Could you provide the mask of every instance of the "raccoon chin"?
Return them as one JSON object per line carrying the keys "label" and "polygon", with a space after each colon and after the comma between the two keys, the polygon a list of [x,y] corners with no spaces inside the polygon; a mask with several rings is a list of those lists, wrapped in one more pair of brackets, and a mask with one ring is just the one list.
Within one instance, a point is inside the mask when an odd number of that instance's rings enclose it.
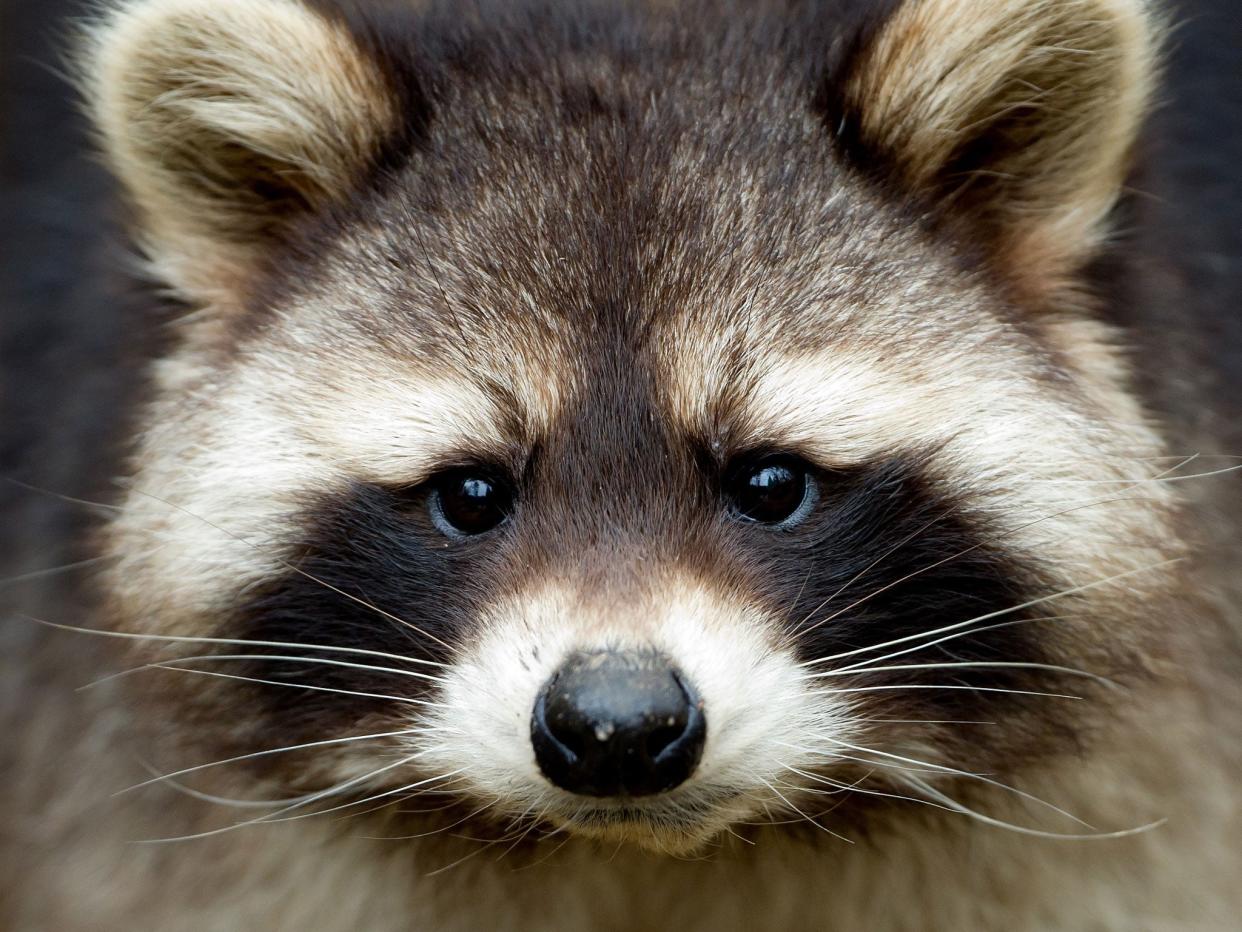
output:
{"label": "raccoon chin", "polygon": [[754,819],[759,805],[742,794],[723,795],[717,798],[692,797],[683,795],[643,802],[635,801],[600,802],[576,807],[572,804],[547,810],[544,818],[560,833],[604,843],[631,845],[649,852],[679,857],[694,856],[711,844],[735,824]]}
{"label": "raccoon chin", "polygon": [[599,809],[567,815],[550,815],[549,820],[557,829],[571,835],[604,843],[625,844],[653,853],[681,857],[692,856],[700,852],[727,829],[732,819],[723,814],[698,815],[674,811],[664,807],[649,810],[645,807],[620,807],[615,809]]}

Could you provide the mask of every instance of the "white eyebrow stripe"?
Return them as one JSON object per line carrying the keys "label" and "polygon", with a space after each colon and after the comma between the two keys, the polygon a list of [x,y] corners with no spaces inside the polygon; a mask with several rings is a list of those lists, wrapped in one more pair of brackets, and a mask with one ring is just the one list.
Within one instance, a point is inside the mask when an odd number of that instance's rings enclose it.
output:
{"label": "white eyebrow stripe", "polygon": [[376,380],[369,384],[355,383],[338,388],[329,417],[321,409],[314,424],[308,425],[316,441],[337,466],[359,479],[381,481],[418,481],[447,457],[482,449],[502,449],[515,441],[500,430],[506,419],[495,401],[473,383],[445,378],[427,381]]}
{"label": "white eyebrow stripe", "polygon": [[953,441],[983,442],[1005,446],[1004,459],[1012,458],[1014,446],[1020,449],[1018,430],[1043,412],[1024,398],[1025,384],[1017,378],[1004,385],[984,373],[963,368],[937,381],[887,368],[880,362],[862,362],[839,350],[771,360],[739,394],[741,418],[731,427],[740,432],[734,441],[742,446],[775,440],[805,450],[828,465],[856,465],[899,450],[936,447]]}

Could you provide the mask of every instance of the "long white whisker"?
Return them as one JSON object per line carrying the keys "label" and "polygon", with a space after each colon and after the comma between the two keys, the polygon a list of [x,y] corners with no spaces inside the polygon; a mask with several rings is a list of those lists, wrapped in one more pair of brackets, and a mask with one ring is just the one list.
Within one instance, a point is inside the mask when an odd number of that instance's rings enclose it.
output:
{"label": "long white whisker", "polygon": [[978,549],[1045,521],[1086,508],[1128,500],[1121,498],[1111,498],[1076,505],[1038,518],[984,539],[973,545],[912,572],[876,590],[829,615],[807,628],[797,631],[796,636],[800,638],[806,635],[843,614],[860,606],[884,592],[934,569],[963,557]]}
{"label": "long white whisker", "polygon": [[817,828],[834,837],[849,844],[853,844],[853,841],[827,828],[809,816],[796,806],[783,794],[778,789],[765,779],[760,778],[760,781],[774,794],[786,804],[789,808],[803,819]]}
{"label": "long white whisker", "polygon": [[[862,670],[871,664],[878,663],[964,637],[972,636],[1006,627],[1033,623],[1043,621],[1057,621],[1088,616],[1084,613],[1067,613],[1067,614],[1010,620],[980,627],[974,627],[910,646],[852,666]],[[829,661],[832,657],[824,657],[802,664],[804,666]],[[931,636],[937,632],[930,632],[925,636]]]}
{"label": "long white whisker", "polygon": [[179,836],[136,840],[140,844],[161,844],[194,840],[222,834],[241,828],[273,820],[277,817],[328,796],[336,795],[350,787],[366,781],[380,774],[411,762],[420,755],[416,754],[391,763],[370,772],[335,785],[325,790],[317,792],[274,813],[211,830]]}
{"label": "long white whisker", "polygon": [[189,643],[284,648],[326,652],[335,652],[393,660],[401,662],[447,669],[450,665],[434,661],[374,650],[321,644],[229,638],[161,635],[80,627],[54,622],[28,615],[19,615],[26,620],[60,630],[120,639],[174,643]]}
{"label": "long white whisker", "polygon": [[863,687],[828,688],[824,692],[835,695],[843,694],[917,690],[962,690],[983,693],[994,693],[1077,700],[1083,700],[1082,696],[1031,690],[1023,690],[994,687],[980,687],[957,684],[893,684]]}
{"label": "long white whisker", "polygon": [[1168,476],[1160,475],[1142,479],[1098,479],[1056,478],[1033,478],[1026,481],[1053,484],[1116,484],[1139,485],[1150,483],[1169,483],[1211,477],[1234,472],[1242,470],[1242,464],[1194,474]]}
{"label": "long white whisker", "polygon": [[426,707],[439,708],[440,704],[427,700],[415,698],[371,693],[290,681],[274,680],[193,668],[160,664],[152,664],[142,669],[164,669],[191,674],[280,687],[347,695],[356,697],[378,699]]}
{"label": "long white whisker", "polygon": [[[320,816],[373,802],[379,799],[389,798],[431,783],[443,780],[447,780],[464,772],[460,769],[452,772],[423,779],[410,784],[385,791],[360,799],[340,804],[330,808],[307,813],[301,813],[295,816],[282,816],[279,812],[256,821],[254,824],[272,824]],[[442,748],[429,748],[421,751],[413,757],[404,759],[403,763],[407,763],[420,756],[442,750]]]}
{"label": "long white whisker", "polygon": [[1073,814],[1031,794],[1012,786],[979,774],[890,753],[871,749],[855,745],[825,736],[820,736],[825,740],[858,752],[900,761],[953,775],[967,777],[1010,792],[1022,798],[1047,808],[1089,829],[1094,829],[1088,823]]}
{"label": "long white whisker", "polygon": [[305,749],[359,742],[384,738],[419,734],[421,729],[413,728],[365,735],[326,739],[294,745],[254,752],[194,766],[158,776],[118,791],[114,795],[122,795],[167,779],[180,777],[187,774],[233,763]]}
{"label": "long white whisker", "polygon": [[15,478],[2,475],[1,479],[26,490],[72,504],[81,505],[91,509],[97,509],[109,511],[121,511],[120,506],[100,502],[96,502],[41,488],[24,482]]}
{"label": "long white whisker", "polygon": [[869,652],[951,631],[958,630],[998,617],[1061,598],[1080,593],[1130,577],[1184,561],[1186,557],[1177,557],[1100,579],[1048,595],[1029,600],[1023,603],[929,631],[908,635],[877,644],[853,649],[826,657],[816,659],[813,663],[821,663]]}
{"label": "long white whisker", "polygon": [[398,836],[362,836],[371,840],[386,841],[401,841],[433,836],[448,831],[472,820],[496,804],[500,800],[493,800],[480,807],[454,822],[428,832]]}
{"label": "long white whisker", "polygon": [[805,778],[839,788],[840,791],[845,791],[912,802],[947,811],[954,811],[948,807],[917,797],[860,787],[857,783],[852,785],[843,783],[796,768],[784,765],[788,769]]}
{"label": "long white whisker", "polygon": [[950,661],[932,663],[887,665],[883,666],[865,665],[857,665],[836,670],[807,675],[804,679],[815,679],[854,675],[860,672],[868,673],[913,670],[954,669],[1035,669],[1089,678],[1110,686],[1117,686],[1115,682],[1099,675],[1067,666],[1030,662],[996,662]]}
{"label": "long white whisker", "polygon": [[[838,750],[819,750],[801,745],[797,745],[784,742],[774,742],[781,746],[807,754],[830,757],[834,760],[845,760],[865,764],[872,767],[882,766],[889,769],[904,770],[917,773],[936,774],[944,773],[939,769],[931,769],[927,766],[908,767],[847,754]],[[975,777],[983,775],[967,771],[961,771],[960,775]]]}
{"label": "long white whisker", "polygon": [[[951,513],[947,510],[939,514],[891,547],[849,579],[840,587],[805,615],[800,621],[798,627],[806,623],[812,616],[834,600],[899,549],[925,532],[936,523]],[[798,631],[799,636],[804,632]]]}
{"label": "long white whisker", "polygon": [[973,818],[983,823],[1029,836],[1058,840],[1101,840],[1122,838],[1150,831],[1163,825],[1168,819],[1162,819],[1134,828],[1111,832],[1071,833],[1062,833],[1033,829],[1017,825],[982,814],[959,803],[916,777],[908,777],[904,778],[913,788],[930,796],[945,807]]}
{"label": "long white whisker", "polygon": [[28,572],[0,579],[0,588],[30,581],[90,566],[108,559],[114,559],[109,555],[102,555],[96,557]]}
{"label": "long white whisker", "polygon": [[[245,800],[220,796],[203,792],[178,781],[165,778],[164,784],[181,793],[204,802],[236,808],[276,808],[308,798],[310,794],[306,794],[274,800]],[[146,768],[154,772],[153,768]]]}
{"label": "long white whisker", "polygon": [[325,658],[284,655],[252,654],[209,654],[174,658],[147,664],[115,673],[86,685],[83,689],[154,668],[172,668],[184,663],[204,661],[275,661],[305,663],[377,672],[415,678],[441,684],[445,682],[442,678],[427,674],[390,667],[362,664]]}

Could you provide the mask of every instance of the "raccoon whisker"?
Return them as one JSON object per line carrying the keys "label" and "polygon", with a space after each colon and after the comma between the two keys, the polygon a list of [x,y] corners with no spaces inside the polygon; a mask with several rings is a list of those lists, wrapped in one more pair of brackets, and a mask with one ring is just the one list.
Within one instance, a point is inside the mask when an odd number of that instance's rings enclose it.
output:
{"label": "raccoon whisker", "polygon": [[[422,779],[406,785],[381,792],[370,796],[340,804],[326,809],[303,813],[292,816],[283,816],[277,813],[255,820],[253,824],[271,824],[321,816],[377,801],[411,791],[429,784],[450,779],[463,773],[464,768],[444,774]],[[401,764],[409,763],[425,754],[441,750],[440,748],[430,748],[402,760]],[[283,811],[291,811],[292,806]]]}
{"label": "raccoon whisker", "polygon": [[[807,572],[797,594],[790,604],[790,614],[800,601],[815,567],[811,567]],[[799,626],[806,621],[805,617],[799,622]],[[812,614],[819,609],[817,608],[808,614]],[[788,615],[787,613],[786,621],[788,621]],[[849,583],[846,584],[848,587]]]}
{"label": "raccoon whisker", "polygon": [[910,777],[905,780],[911,787],[926,794],[942,804],[944,808],[963,814],[983,823],[1034,837],[1058,840],[1101,840],[1123,838],[1147,832],[1158,828],[1167,822],[1167,817],[1137,827],[1109,832],[1069,833],[1053,832],[1025,827],[989,816],[969,808],[944,794],[918,778]]}
{"label": "raccoon whisker", "polygon": [[[938,769],[929,769],[925,767],[906,767],[884,762],[880,762],[844,753],[838,750],[819,750],[800,745],[783,742],[774,742],[781,746],[807,754],[830,757],[834,760],[845,760],[865,764],[873,767],[882,766],[892,769],[907,770],[918,773],[938,774],[943,772]],[[962,775],[973,776],[980,776],[963,770]]]}
{"label": "raccoon whisker", "polygon": [[1087,508],[1131,500],[1115,497],[1080,504],[1045,515],[983,539],[969,547],[905,575],[832,613],[807,628],[800,628],[794,635],[800,638],[889,590],[918,576],[959,559],[987,545],[1003,539],[1046,521]]}
{"label": "raccoon whisker", "polygon": [[203,833],[173,838],[144,840],[144,843],[191,840],[254,825],[271,824],[319,816],[354,806],[364,804],[391,794],[405,792],[428,783],[445,778],[453,774],[429,778],[400,788],[329,808],[291,816],[282,815],[316,800],[339,794],[349,787],[393,768],[410,762],[422,754],[416,754],[359,777],[307,796],[276,812]]}
{"label": "raccoon whisker", "polygon": [[[741,842],[752,846],[753,847],[757,846],[757,842],[751,839],[746,838],[735,831],[730,825],[725,825],[725,831],[734,838]],[[739,824],[747,824],[745,823],[736,823]]]}
{"label": "raccoon whisker", "polygon": [[1025,481],[1047,484],[1120,484],[1137,486],[1148,483],[1167,483],[1212,477],[1235,472],[1242,470],[1242,464],[1193,474],[1164,476],[1160,475],[1142,479],[1087,479],[1063,478],[1031,478]]}
{"label": "raccoon whisker", "polygon": [[[1048,484],[1060,484],[1064,483],[1075,484],[1122,484],[1123,489],[1136,487],[1145,483],[1167,481],[1176,472],[1199,458],[1199,454],[1195,453],[1184,457],[1178,458],[1178,462],[1161,470],[1152,476],[1138,479],[1089,480],[1079,479],[1032,477],[1015,480],[1021,482]],[[1195,478],[1192,476],[1183,476],[1182,478]],[[1237,467],[1221,471],[1227,472]]]}
{"label": "raccoon whisker", "polygon": [[131,482],[121,482],[122,486],[136,493],[152,499],[178,511],[216,530],[262,554],[269,557],[279,565],[339,595],[421,635],[451,652],[453,648],[444,641],[419,627],[378,607],[366,600],[351,594],[278,557],[273,557],[256,544],[225,528],[172,502],[138,488]]}
{"label": "raccoon whisker", "polygon": [[95,557],[14,575],[0,580],[0,588],[18,584],[90,566],[109,559],[118,559],[117,555],[105,555]]}
{"label": "raccoon whisker", "polygon": [[[527,828],[517,836],[509,846],[500,852],[500,854],[494,859],[498,862],[511,853],[527,838],[538,828],[540,822],[536,819],[531,819]],[[533,807],[521,818],[525,819],[533,811]]]}
{"label": "raccoon whisker", "polygon": [[326,652],[337,652],[393,660],[401,662],[447,669],[450,665],[434,661],[368,649],[308,643],[210,637],[160,635],[80,627],[54,622],[28,615],[18,615],[29,621],[60,630],[123,639],[172,643],[191,643],[286,648]]}
{"label": "raccoon whisker", "polygon": [[426,700],[382,694],[377,694],[289,681],[273,680],[179,666],[161,663],[155,663],[131,672],[139,672],[143,670],[162,669],[232,680],[273,686],[347,695],[363,698],[381,699],[401,703],[436,708],[438,704]]}
{"label": "raccoon whisker", "polygon": [[[337,817],[332,821],[341,822],[358,818],[393,807],[399,807],[412,801],[438,795],[447,796],[454,796],[452,791],[453,781],[434,788],[418,789],[376,805],[356,810]],[[402,815],[425,814],[447,811],[458,804],[455,796],[440,806],[417,809],[397,808],[395,812]]]}
{"label": "raccoon whisker", "polygon": [[771,783],[760,776],[759,780],[766,786],[794,812],[807,822],[824,832],[846,843],[855,844],[852,840],[829,829],[804,812],[795,805]]}
{"label": "raccoon whisker", "polygon": [[476,836],[457,833],[452,836],[464,840],[479,841],[488,841],[502,843],[512,840],[518,832],[522,830],[524,825],[538,806],[538,802],[532,802],[519,812],[510,813],[505,821],[503,830],[499,838],[480,838]]}
{"label": "raccoon whisker", "polygon": [[[473,344],[465,332],[459,314],[459,306],[450,300],[433,258],[433,254],[428,248],[422,223],[416,220],[408,225],[414,230],[419,242],[419,246],[426,266],[430,272],[443,302],[443,307],[457,332],[459,340],[458,349],[465,351]],[[440,225],[436,224],[437,237],[443,245],[445,239],[440,234]],[[430,220],[429,211],[423,213]]]}
{"label": "raccoon whisker", "polygon": [[[1061,615],[1016,619],[985,626],[970,628],[945,635],[930,641],[920,643],[874,658],[870,663],[878,663],[963,637],[973,636],[981,633],[1006,627],[1045,621],[1056,621],[1076,618],[1089,617],[1084,613],[1068,613]],[[821,658],[809,663],[818,663],[831,658]],[[864,665],[857,665],[857,669],[865,669]],[[929,631],[928,635],[937,633]]]}
{"label": "raccoon whisker", "polygon": [[[513,872],[517,872],[531,869],[539,866],[554,857],[573,839],[571,835],[565,834],[563,840],[540,858],[532,862],[522,866],[513,868]],[[545,834],[544,839],[552,837],[556,834],[562,832],[562,828],[558,827]]]}
{"label": "raccoon whisker", "polygon": [[855,718],[853,722],[892,724],[953,724],[993,726],[999,724],[993,721],[973,720],[938,720],[904,719],[866,718]]}
{"label": "raccoon whisker", "polygon": [[[450,799],[450,800],[438,806],[428,807],[413,809],[400,808],[394,811],[401,815],[423,815],[432,814],[445,811],[459,805],[456,800]],[[397,801],[397,805],[401,805],[409,801],[429,794],[421,794],[413,794],[405,799]]]}
{"label": "raccoon whisker", "polygon": [[186,835],[152,839],[142,839],[135,842],[141,844],[159,844],[194,840],[223,834],[237,829],[275,820],[278,816],[328,796],[335,795],[350,787],[366,781],[382,773],[411,762],[419,756],[417,754],[388,764],[373,771],[340,783],[321,791],[314,793],[302,800],[268,815],[235,823],[215,829]]}
{"label": "raccoon whisker", "polygon": [[790,768],[800,775],[811,780],[841,787],[851,793],[887,798],[910,802],[949,812],[957,812],[949,807],[923,798],[862,787],[856,785],[850,786],[844,785],[825,777],[805,771]]}
{"label": "raccoon whisker", "polygon": [[1014,606],[989,613],[929,631],[904,636],[873,645],[853,649],[817,659],[813,663],[823,663],[877,650],[951,631],[959,630],[975,624],[1051,601],[1091,590],[1133,576],[1185,561],[1186,557],[1177,557],[1115,574],[1048,595],[1029,600]]}
{"label": "raccoon whisker", "polygon": [[433,675],[389,667],[363,664],[326,658],[296,656],[290,655],[245,654],[205,654],[154,662],[115,673],[80,688],[88,688],[105,682],[153,668],[170,668],[184,663],[205,661],[274,661],[304,663],[363,670],[405,676],[441,684],[446,681],[442,678]]}
{"label": "raccoon whisker", "polygon": [[887,550],[847,581],[839,588],[811,610],[799,621],[794,634],[798,636],[804,633],[801,628],[810,618],[845,592],[854,584],[900,549],[923,534],[952,512],[950,508],[938,514]]}
{"label": "raccoon whisker", "polygon": [[[1093,826],[1069,812],[1049,802],[1010,785],[984,775],[890,753],[867,748],[847,743],[831,737],[820,736],[825,740],[858,752],[924,767],[947,774],[967,777],[1010,792],[1024,799],[1049,809],[1085,827],[1094,831]],[[870,762],[882,766],[881,761]]]}
{"label": "raccoon whisker", "polygon": [[836,670],[807,675],[804,679],[817,679],[851,675],[860,672],[872,673],[911,670],[951,669],[1035,669],[1089,678],[1111,687],[1120,688],[1116,682],[1100,675],[1066,666],[1031,662],[990,662],[951,661],[945,662],[877,666],[870,664],[859,664]]}
{"label": "raccoon whisker", "polygon": [[733,824],[749,827],[764,828],[777,826],[801,824],[805,821],[805,817],[794,818],[778,819],[774,818],[761,821],[752,821],[742,820],[734,822]]}
{"label": "raccoon whisker", "polygon": [[9,476],[1,476],[2,479],[27,491],[32,492],[72,504],[84,506],[90,509],[98,509],[113,512],[122,511],[121,507],[116,505],[88,500],[33,485]]}
{"label": "raccoon whisker", "polygon": [[[792,825],[799,825],[806,821],[806,817],[800,817],[796,818],[774,819],[763,821],[738,821],[733,824],[749,827],[765,828],[777,826]],[[801,792],[808,792],[804,787]]]}
{"label": "raccoon whisker", "polygon": [[[399,836],[361,836],[369,840],[384,841],[403,841],[429,837],[449,831],[474,819],[496,804],[499,800],[493,800],[454,822],[431,831]],[[434,812],[439,810],[429,810]]]}
{"label": "raccoon whisker", "polygon": [[[306,794],[274,800],[246,800],[220,796],[203,792],[178,781],[165,778],[164,783],[174,790],[195,799],[213,804],[236,808],[275,808],[308,798],[311,794]],[[144,763],[144,768],[153,773],[158,772],[152,767]]]}
{"label": "raccoon whisker", "polygon": [[[796,774],[813,779],[817,782],[835,787],[830,791],[814,791],[835,795],[855,788],[875,773],[875,768],[869,771],[852,784],[836,781],[829,778],[816,776],[784,763],[777,760],[779,766]],[[809,791],[805,788],[800,788],[804,791]]]}
{"label": "raccoon whisker", "polygon": [[157,776],[145,781],[132,785],[113,794],[117,796],[149,786],[171,778],[176,778],[191,773],[229,764],[277,754],[313,748],[338,745],[420,733],[421,729],[415,728],[364,735],[327,739],[249,753],[194,766]]}
{"label": "raccoon whisker", "polygon": [[481,839],[455,834],[449,837],[476,842],[479,846],[465,855],[451,862],[424,875],[424,878],[430,878],[447,872],[457,867],[487,850],[491,846],[502,843],[508,839]]}
{"label": "raccoon whisker", "polygon": [[1061,694],[1041,691],[1012,689],[997,687],[980,687],[958,684],[888,684],[875,686],[831,688],[824,691],[830,695],[890,691],[935,689],[950,690],[963,690],[981,693],[996,693],[1051,698],[1081,700],[1085,697],[1069,694]]}

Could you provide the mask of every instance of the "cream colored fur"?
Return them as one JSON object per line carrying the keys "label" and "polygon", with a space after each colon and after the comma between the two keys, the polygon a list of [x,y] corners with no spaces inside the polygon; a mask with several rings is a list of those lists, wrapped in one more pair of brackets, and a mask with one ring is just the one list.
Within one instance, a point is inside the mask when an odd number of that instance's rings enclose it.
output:
{"label": "cream colored fur", "polygon": [[245,279],[256,245],[271,228],[276,208],[255,185],[266,185],[287,199],[319,206],[342,195],[398,117],[383,78],[339,28],[293,0],[159,0],[114,5],[92,29],[82,64],[90,106],[111,165],[140,211],[149,253],[160,275],[194,299],[210,298]]}
{"label": "cream colored fur", "polygon": [[[1118,193],[1137,131],[1146,113],[1154,77],[1155,31],[1151,15],[1140,0],[909,0],[884,27],[856,71],[849,93],[860,115],[864,135],[893,154],[909,183],[938,192],[940,197],[967,199],[972,188],[986,188],[985,203],[971,206],[992,211],[1004,234],[1002,266],[1016,270],[1026,282],[1049,282],[1079,263],[1107,232],[1103,223]],[[943,178],[952,158],[965,143],[991,132],[986,144],[992,148],[975,176]]]}

